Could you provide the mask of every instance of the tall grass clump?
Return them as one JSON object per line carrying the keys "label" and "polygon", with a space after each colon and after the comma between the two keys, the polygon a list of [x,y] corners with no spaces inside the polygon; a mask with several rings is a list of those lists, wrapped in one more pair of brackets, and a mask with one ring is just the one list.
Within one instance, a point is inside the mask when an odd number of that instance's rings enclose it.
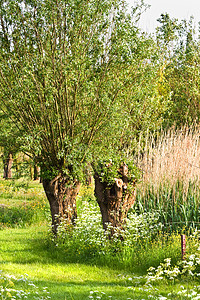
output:
{"label": "tall grass clump", "polygon": [[181,129],[171,129],[166,132],[163,131],[156,135],[147,135],[144,148],[139,149],[137,157],[137,164],[142,170],[143,174],[142,179],[137,189],[137,199],[136,204],[138,212],[158,211],[162,222],[167,228],[175,229],[184,227],[189,228],[197,226],[200,220],[199,204],[200,200],[200,165],[199,161],[200,153],[200,143],[199,141],[200,129],[197,125],[190,128],[185,127]]}

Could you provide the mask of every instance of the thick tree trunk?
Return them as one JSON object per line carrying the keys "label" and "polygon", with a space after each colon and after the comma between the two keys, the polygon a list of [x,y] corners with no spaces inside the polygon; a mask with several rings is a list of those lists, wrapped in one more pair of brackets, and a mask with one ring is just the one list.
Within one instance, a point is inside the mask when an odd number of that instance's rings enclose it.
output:
{"label": "thick tree trunk", "polygon": [[52,229],[54,234],[56,235],[58,226],[60,223],[60,218],[64,218],[65,219],[67,224],[71,225],[75,225],[75,221],[77,217],[76,202],[76,197],[79,191],[80,187],[80,183],[78,182],[77,182],[70,186],[66,186],[67,182],[66,178],[61,176],[58,176],[52,180],[44,179],[42,181],[45,192],[50,205],[51,214],[52,218]]}
{"label": "thick tree trunk", "polygon": [[128,171],[127,166],[123,165],[120,169],[119,173],[120,177],[115,179],[115,183],[111,186],[106,183],[101,181],[99,174],[95,173],[94,180],[95,178],[95,195],[97,199],[100,209],[102,216],[103,227],[106,231],[110,224],[111,226],[110,238],[113,235],[116,229],[120,230],[125,222],[127,215],[128,211],[133,205],[135,201],[135,189],[133,186],[133,191],[128,191],[128,180],[127,175]]}
{"label": "thick tree trunk", "polygon": [[3,178],[9,179],[12,178],[12,172],[11,170],[13,162],[12,153],[9,153],[7,158],[4,161],[4,174]]}
{"label": "thick tree trunk", "polygon": [[39,175],[40,171],[39,166],[38,167],[35,163],[34,166],[34,174],[33,179],[35,180],[39,180],[40,179]]}

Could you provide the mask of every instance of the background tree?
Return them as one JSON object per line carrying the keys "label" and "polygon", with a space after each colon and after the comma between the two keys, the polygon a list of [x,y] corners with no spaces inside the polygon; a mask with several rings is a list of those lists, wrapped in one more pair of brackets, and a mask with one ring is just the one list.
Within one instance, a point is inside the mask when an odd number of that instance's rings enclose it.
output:
{"label": "background tree", "polygon": [[159,18],[160,25],[157,29],[157,39],[160,50],[163,63],[162,75],[163,79],[163,84],[161,85],[164,90],[169,92],[171,96],[171,107],[165,117],[167,126],[171,126],[173,124],[180,126],[186,123],[191,124],[195,121],[199,121],[200,114],[199,103],[200,105],[199,90],[200,80],[199,71],[199,41],[192,18],[188,22],[185,20],[179,22],[175,19],[171,19],[167,13]]}
{"label": "background tree", "polygon": [[12,120],[8,120],[7,115],[1,111],[0,116],[0,128],[1,126],[0,135],[0,146],[2,150],[2,157],[4,169],[4,172],[3,177],[7,179],[12,178],[12,172],[13,160],[15,157],[20,148],[20,144],[18,140],[20,133],[19,129],[10,121]]}

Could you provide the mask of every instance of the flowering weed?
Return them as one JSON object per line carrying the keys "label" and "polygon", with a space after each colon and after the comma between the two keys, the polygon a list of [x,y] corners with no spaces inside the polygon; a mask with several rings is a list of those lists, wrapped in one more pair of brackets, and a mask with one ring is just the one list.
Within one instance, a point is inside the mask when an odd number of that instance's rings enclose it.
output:
{"label": "flowering weed", "polygon": [[51,299],[48,292],[46,287],[45,287],[41,290],[30,280],[27,278],[27,274],[26,276],[22,276],[18,278],[16,276],[12,275],[4,274],[0,271],[0,297],[2,300],[27,299],[44,300]]}

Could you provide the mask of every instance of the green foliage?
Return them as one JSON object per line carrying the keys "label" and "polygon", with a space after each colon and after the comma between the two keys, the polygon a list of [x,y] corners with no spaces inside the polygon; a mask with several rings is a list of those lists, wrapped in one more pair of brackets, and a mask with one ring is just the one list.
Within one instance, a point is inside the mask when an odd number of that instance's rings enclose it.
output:
{"label": "green foliage", "polygon": [[9,226],[13,226],[18,225],[22,226],[26,224],[31,224],[33,219],[34,211],[32,207],[31,206],[27,207],[26,205],[22,205],[18,207],[5,207],[7,206],[0,207],[0,222],[1,226],[4,225]]}
{"label": "green foliage", "polygon": [[3,150],[3,158],[6,159],[9,153],[12,153],[14,155],[16,154],[20,147],[20,144],[18,138],[23,133],[15,126],[17,125],[13,124],[11,119],[2,111],[0,111],[0,124],[1,128],[0,135],[0,146]]}
{"label": "green foliage", "polygon": [[129,181],[129,185],[135,185],[135,183],[139,181],[141,174],[140,170],[139,169],[134,163],[133,158],[131,159],[127,158],[123,153],[124,152],[120,152],[114,155],[113,156],[111,152],[108,160],[103,159],[105,160],[99,158],[95,165],[95,162],[93,165],[94,170],[98,173],[100,177],[102,182],[104,182],[108,185],[112,186],[115,181],[115,179],[121,177],[120,171],[120,167],[121,167],[126,164],[128,171],[127,177]]}
{"label": "green foliage", "polygon": [[101,152],[100,159],[107,161],[112,157],[112,153],[120,159],[121,152],[132,153],[140,131],[145,131],[149,128],[156,129],[163,123],[163,116],[169,103],[157,92],[159,61],[157,55],[157,48],[153,39],[140,33],[136,23],[144,5],[143,1],[139,2],[135,6],[131,13],[128,12],[126,2],[109,0],[101,1],[61,1],[57,2],[50,0],[32,2],[24,0],[11,2],[2,1],[0,6],[2,21],[0,28],[0,60],[0,82],[1,86],[0,99],[0,106],[7,115],[11,116],[16,125],[23,131],[23,135],[19,138],[23,150],[29,152],[35,160],[39,162],[42,168],[42,176],[51,179],[60,174],[67,177],[69,181],[83,180],[86,163],[98,160]]}
{"label": "green foliage", "polygon": [[18,226],[23,227],[39,221],[45,221],[49,219],[48,206],[44,196],[44,193],[41,191],[42,187],[33,184],[28,181],[16,180],[5,181],[1,180],[0,183],[1,192],[0,193],[0,228],[9,227],[14,227]]}
{"label": "green foliage", "polygon": [[127,85],[126,81],[131,73],[130,64],[135,54],[135,41],[137,41],[137,31],[129,15],[125,10],[121,1],[85,1],[81,3],[72,1],[68,3],[61,1],[57,3],[51,0],[30,2],[25,0],[22,5],[21,1],[9,2],[3,1],[1,5],[2,25],[0,29],[1,33],[1,77],[1,106],[7,113],[12,115],[14,121],[24,129],[24,148],[34,155],[41,164],[45,175],[49,168],[53,178],[60,172],[69,173],[73,177],[77,177],[82,164],[87,158],[88,149],[98,136],[98,132],[108,125],[111,136],[119,130],[113,120],[118,114],[118,110],[122,105],[122,95]]}
{"label": "green foliage", "polygon": [[161,14],[160,18],[157,20],[160,24],[160,26],[156,28],[157,37],[158,41],[163,43],[165,46],[170,47],[172,42],[178,39],[177,31],[178,32],[182,29],[180,24],[178,24],[178,19],[170,18],[169,14],[167,13],[165,14]]}
{"label": "green foliage", "polygon": [[153,185],[147,186],[144,193],[139,191],[140,189],[137,190],[136,203],[135,209],[140,213],[147,212],[158,211],[160,216],[160,220],[165,227],[167,231],[179,230],[180,232],[184,229],[188,230],[194,228],[198,225],[200,221],[199,204],[199,183],[190,181],[188,186],[186,187],[183,182],[178,180],[175,185],[172,186],[166,182],[160,185],[159,189],[155,189]]}
{"label": "green foliage", "polygon": [[186,123],[190,125],[195,121],[199,122],[200,117],[199,112],[200,95],[199,94],[199,41],[192,16],[189,21],[183,20],[181,22],[176,19],[171,19],[167,13],[158,20],[160,24],[157,29],[157,34],[156,36],[160,51],[160,56],[161,64],[163,64],[163,76],[164,80],[162,85],[164,88],[164,96],[167,90],[170,95],[171,105],[165,116],[165,126],[172,126],[175,122],[179,127]]}

